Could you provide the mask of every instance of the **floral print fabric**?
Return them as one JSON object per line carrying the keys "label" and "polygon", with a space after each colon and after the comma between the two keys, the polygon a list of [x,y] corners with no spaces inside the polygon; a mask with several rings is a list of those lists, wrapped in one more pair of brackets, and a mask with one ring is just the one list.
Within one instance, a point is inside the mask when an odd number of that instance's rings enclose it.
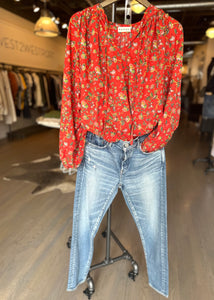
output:
{"label": "floral print fabric", "polygon": [[[171,138],[179,123],[180,113],[180,102],[181,72],[183,57],[183,28],[181,24],[162,10],[151,4],[145,11],[141,21],[129,25],[113,23],[109,21],[102,6],[99,3],[74,14],[70,19],[66,43],[64,71],[59,143],[60,158],[65,169],[77,168],[80,164],[84,154],[85,140],[87,131],[97,134],[109,142],[115,142],[119,140],[132,142],[135,137],[149,133],[148,137],[143,141],[141,148],[143,152],[152,152],[164,147]],[[119,32],[118,27],[131,27],[130,32]]]}

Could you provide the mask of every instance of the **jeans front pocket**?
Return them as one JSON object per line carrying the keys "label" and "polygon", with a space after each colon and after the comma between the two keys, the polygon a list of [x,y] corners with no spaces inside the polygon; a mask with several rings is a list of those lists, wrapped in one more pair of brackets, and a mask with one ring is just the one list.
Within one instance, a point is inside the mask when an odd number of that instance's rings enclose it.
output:
{"label": "jeans front pocket", "polygon": [[91,147],[97,149],[103,149],[107,147],[108,146],[108,142],[106,141],[102,143],[96,143],[96,141],[91,142],[87,141],[86,141],[85,145],[87,146],[85,147]]}
{"label": "jeans front pocket", "polygon": [[150,152],[146,152],[142,151],[141,146],[141,142],[139,145],[139,151],[144,155],[150,155],[158,153],[163,149],[159,149],[155,151]]}
{"label": "jeans front pocket", "polygon": [[91,147],[95,149],[103,149],[107,147],[109,143],[109,142],[104,139],[101,137],[90,132],[88,132],[86,138],[86,142],[85,144],[87,148],[90,147]]}

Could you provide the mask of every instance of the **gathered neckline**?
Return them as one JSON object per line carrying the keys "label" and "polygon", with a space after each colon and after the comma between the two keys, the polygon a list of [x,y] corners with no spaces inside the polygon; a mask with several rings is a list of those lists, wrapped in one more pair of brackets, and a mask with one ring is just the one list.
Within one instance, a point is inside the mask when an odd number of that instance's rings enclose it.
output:
{"label": "gathered neckline", "polygon": [[[103,38],[106,39],[106,43],[107,45],[109,41],[119,52],[126,50],[129,47],[132,42],[139,34],[143,29],[145,24],[150,20],[151,21],[150,17],[156,13],[159,9],[155,6],[151,4],[147,7],[140,21],[130,24],[122,24],[109,21],[103,7],[102,7],[101,3],[97,3],[94,7],[97,12],[98,17],[104,29],[105,34],[104,34]],[[118,29],[118,27],[129,27],[133,28],[136,32],[136,35],[133,36],[126,45],[125,44],[122,48],[118,47],[118,46],[114,40],[114,38],[108,33],[110,33],[110,29]]]}
{"label": "gathered neckline", "polygon": [[109,20],[101,3],[97,3],[95,6],[100,12],[101,10],[102,16],[100,17],[104,17],[105,25],[110,26],[116,28],[118,28],[118,26],[133,27],[135,27],[143,24],[149,16],[153,15],[153,11],[157,10],[157,9],[154,5],[150,4],[144,11],[144,13],[140,21],[130,24],[126,24],[113,22]]}

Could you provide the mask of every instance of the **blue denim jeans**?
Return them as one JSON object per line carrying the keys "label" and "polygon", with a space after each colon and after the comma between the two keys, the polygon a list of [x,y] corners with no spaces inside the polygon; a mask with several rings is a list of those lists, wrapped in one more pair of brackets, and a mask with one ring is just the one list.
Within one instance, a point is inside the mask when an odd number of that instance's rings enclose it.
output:
{"label": "blue denim jeans", "polygon": [[154,152],[146,153],[141,150],[141,143],[149,134],[135,138],[132,146],[129,141],[119,141],[110,143],[98,136],[88,131],[87,133],[84,156],[80,165],[77,170],[76,185],[73,212],[73,223],[69,270],[67,291],[72,291],[81,283],[85,281],[91,265],[93,254],[93,242],[102,220],[118,191],[118,188],[121,188],[125,201],[133,217],[139,232],[145,255],[149,285],[158,292],[168,298],[168,257],[167,212],[166,173],[165,150],[164,148]]}

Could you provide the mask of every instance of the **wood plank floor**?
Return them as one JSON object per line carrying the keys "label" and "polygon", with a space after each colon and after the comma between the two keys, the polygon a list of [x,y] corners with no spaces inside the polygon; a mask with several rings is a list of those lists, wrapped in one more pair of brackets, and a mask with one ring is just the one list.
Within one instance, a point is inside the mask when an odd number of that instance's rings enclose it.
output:
{"label": "wood plank floor", "polygon": [[[69,250],[66,245],[67,239],[71,233],[72,211],[74,192],[63,193],[58,189],[40,194],[31,194],[37,184],[26,180],[7,179],[15,163],[27,162],[47,156],[58,152],[58,131],[54,129],[33,135],[24,139],[6,143],[0,146],[0,292],[0,300],[77,300],[88,299],[82,292],[87,287],[85,282],[72,292],[66,292],[69,256]],[[180,125],[166,149],[168,202],[169,283],[169,300],[214,300],[214,224],[213,220],[214,202],[214,173],[204,174],[206,163],[191,164],[194,158],[206,156],[208,151],[208,139],[206,135],[201,137],[197,128],[193,123],[187,122],[186,117],[182,115]],[[102,269],[95,270],[91,274],[94,280],[96,292],[91,299],[98,300],[152,300],[167,299],[155,291],[149,286],[143,249],[137,229],[120,192],[119,191],[113,203],[112,218],[112,229],[139,264],[140,272],[135,282],[128,278],[128,273],[131,269],[130,261],[122,261]],[[105,243],[100,233],[105,229],[106,219],[104,218],[94,242],[94,254],[93,263],[97,263],[104,259],[105,252]],[[113,241],[111,251],[113,257],[120,255],[120,251]],[[76,175],[73,175],[73,182]]]}

